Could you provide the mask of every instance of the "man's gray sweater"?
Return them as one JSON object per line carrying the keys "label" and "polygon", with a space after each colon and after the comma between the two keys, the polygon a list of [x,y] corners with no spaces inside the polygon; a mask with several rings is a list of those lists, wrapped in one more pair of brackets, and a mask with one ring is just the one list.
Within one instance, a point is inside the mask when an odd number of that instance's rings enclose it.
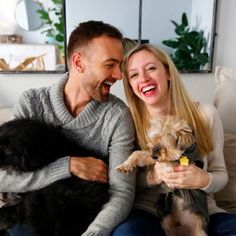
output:
{"label": "man's gray sweater", "polygon": [[[103,208],[83,235],[102,235],[100,236],[110,235],[112,229],[125,219],[132,207],[135,189],[135,172],[128,175],[119,173],[114,168],[127,159],[133,150],[134,146],[134,129],[131,116],[128,107],[118,98],[113,95],[109,95],[109,101],[101,103],[93,100],[89,103],[77,117],[73,117],[66,108],[64,101],[63,92],[67,77],[66,77],[49,87],[35,89],[31,89],[23,93],[18,104],[14,110],[14,117],[19,118],[23,117],[42,120],[61,126],[71,134],[73,138],[79,140],[82,145],[94,149],[103,156],[108,156],[109,168],[109,184],[111,197],[109,201]],[[3,170],[0,170],[0,192],[25,192],[40,189],[58,180],[70,177],[69,166],[69,157],[62,157],[53,163],[38,171],[19,174],[20,173],[7,173]]]}

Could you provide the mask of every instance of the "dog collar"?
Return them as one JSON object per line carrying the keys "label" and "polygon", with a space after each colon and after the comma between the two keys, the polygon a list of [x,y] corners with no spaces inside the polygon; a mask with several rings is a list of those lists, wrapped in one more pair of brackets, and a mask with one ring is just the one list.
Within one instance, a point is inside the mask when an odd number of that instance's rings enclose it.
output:
{"label": "dog collar", "polygon": [[187,156],[183,155],[179,158],[180,165],[184,166],[188,166],[189,164],[189,160]]}
{"label": "dog collar", "polygon": [[196,147],[196,143],[193,144],[187,148],[180,158],[179,159],[178,161],[180,162],[180,165],[184,166],[188,166],[189,164],[189,158],[187,154],[188,152],[192,152]]}

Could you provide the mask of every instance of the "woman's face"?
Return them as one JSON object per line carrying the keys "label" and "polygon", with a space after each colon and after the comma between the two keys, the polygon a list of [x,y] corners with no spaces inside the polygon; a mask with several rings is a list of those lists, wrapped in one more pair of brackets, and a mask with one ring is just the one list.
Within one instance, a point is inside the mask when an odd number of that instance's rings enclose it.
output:
{"label": "woman's face", "polygon": [[168,106],[169,102],[169,97],[168,80],[170,80],[170,77],[162,62],[155,57],[152,53],[144,49],[132,55],[129,59],[127,65],[127,69],[129,82],[134,92],[139,98],[143,100],[147,107],[147,108],[152,107],[158,107],[163,108]]}

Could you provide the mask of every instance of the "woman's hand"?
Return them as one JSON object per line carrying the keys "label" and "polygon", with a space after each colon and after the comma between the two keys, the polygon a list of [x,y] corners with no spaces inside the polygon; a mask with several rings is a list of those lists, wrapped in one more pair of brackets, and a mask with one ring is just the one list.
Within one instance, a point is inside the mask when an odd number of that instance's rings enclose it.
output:
{"label": "woman's hand", "polygon": [[162,177],[163,172],[167,172],[174,171],[174,163],[172,162],[156,162],[152,169],[150,170],[149,171],[147,177],[147,181],[150,186],[153,186],[161,184],[163,182],[163,178]]}
{"label": "woman's hand", "polygon": [[102,160],[92,157],[71,157],[70,160],[70,164],[69,169],[72,174],[81,178],[82,179],[86,180],[95,181],[103,183],[108,183],[108,168],[106,164]]}
{"label": "woman's hand", "polygon": [[210,179],[210,177],[207,172],[192,164],[185,166],[178,165],[172,168],[172,169],[173,170],[165,171],[160,170],[160,166],[159,165],[155,166],[155,171],[159,173],[159,177],[163,180],[162,181],[166,183],[168,187],[172,188],[193,189],[198,189],[206,187],[209,183]]}

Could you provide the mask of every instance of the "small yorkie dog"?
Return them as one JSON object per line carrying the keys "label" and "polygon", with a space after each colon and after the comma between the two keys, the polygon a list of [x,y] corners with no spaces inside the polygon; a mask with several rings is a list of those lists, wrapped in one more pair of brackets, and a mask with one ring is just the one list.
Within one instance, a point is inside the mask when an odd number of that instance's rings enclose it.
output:
{"label": "small yorkie dog", "polygon": [[[170,172],[176,165],[187,165],[190,163],[194,164],[201,168],[203,167],[203,161],[200,156],[196,145],[196,141],[191,128],[185,120],[182,120],[175,116],[167,116],[160,120],[153,120],[148,133],[149,141],[148,146],[150,150],[148,151],[134,151],[127,160],[116,168],[119,171],[125,173],[132,171],[137,166],[141,167],[148,166],[152,167],[158,161],[162,170],[168,172]],[[209,219],[206,195],[202,190],[194,189],[185,189],[169,188],[165,183],[161,183],[161,189],[160,196],[157,202],[157,211],[158,215],[161,219],[162,226],[165,231],[166,235],[171,236],[181,235],[182,236],[206,236]]]}

